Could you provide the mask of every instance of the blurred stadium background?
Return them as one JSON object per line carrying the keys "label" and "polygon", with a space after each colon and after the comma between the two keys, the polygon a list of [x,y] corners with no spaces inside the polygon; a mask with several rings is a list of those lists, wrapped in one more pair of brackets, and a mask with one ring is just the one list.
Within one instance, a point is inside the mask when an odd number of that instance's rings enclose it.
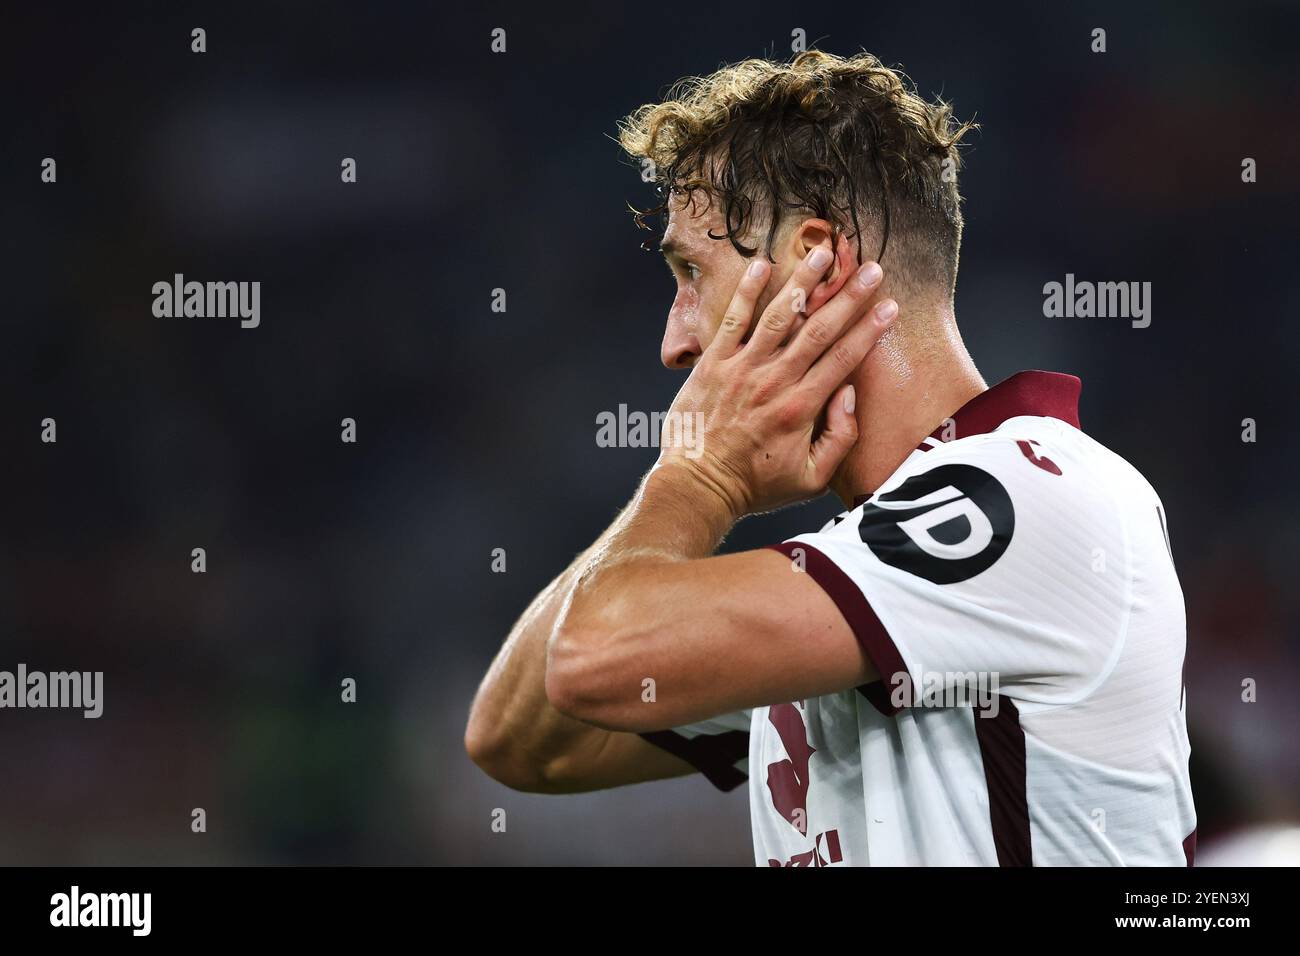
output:
{"label": "blurred stadium background", "polygon": [[[60,5],[24,4],[6,17],[4,187],[4,533],[0,537],[0,668],[105,670],[105,714],[0,712],[0,864],[221,863],[751,863],[746,794],[718,795],[701,777],[567,799],[513,794],[475,770],[460,747],[465,713],[478,678],[527,600],[606,525],[653,459],[653,450],[596,448],[599,410],[666,408],[681,380],[656,362],[671,282],[625,211],[650,195],[610,137],[617,119],[679,77],[751,55],[788,55],[792,28],[837,54],[867,48],[984,125],[966,154],[967,226],[957,309],[968,344],[990,383],[1024,367],[1080,374],[1084,427],[1140,467],[1163,495],[1189,615],[1187,678],[1202,861],[1300,857],[1292,827],[1300,816],[1300,613],[1296,422],[1300,343],[1295,328],[1300,84],[1292,47],[1300,19],[1294,4],[1010,5],[642,5],[365,5],[142,5],[75,16]],[[236,320],[154,319],[150,286],[178,272],[196,279],[262,281],[262,327],[243,331]],[[1041,287],[1065,275],[1153,283],[1153,326],[1137,331],[1121,320],[1043,318]],[[742,524],[728,546],[751,548],[818,525],[835,507],[826,500]],[[39,444],[39,421],[57,418],[58,445]],[[358,420],[359,444],[339,443],[342,417]],[[58,159],[58,185],[38,182],[44,156]],[[339,183],[342,157],[358,159],[358,184]],[[358,679],[358,703],[339,703],[340,680]],[[190,550],[207,548],[208,573],[190,573]],[[492,28],[507,29],[507,54],[489,53]],[[208,833],[190,833],[191,808],[206,808]],[[1093,27],[1107,29],[1108,53],[1088,51]],[[207,29],[208,53],[189,52],[194,26]],[[1242,158],[1258,160],[1258,183],[1241,183]],[[490,573],[490,553],[506,548],[508,573]],[[491,832],[492,809],[507,810],[507,833]],[[496,287],[508,291],[506,314],[488,308]],[[1258,442],[1240,440],[1245,417],[1258,420]],[[1258,702],[1240,702],[1245,678],[1258,681]]]}

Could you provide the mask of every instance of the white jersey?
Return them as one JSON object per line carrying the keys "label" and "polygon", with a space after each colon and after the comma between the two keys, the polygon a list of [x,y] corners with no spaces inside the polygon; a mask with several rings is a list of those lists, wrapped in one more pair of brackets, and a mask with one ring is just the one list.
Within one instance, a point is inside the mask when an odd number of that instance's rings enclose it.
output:
{"label": "white jersey", "polygon": [[644,737],[694,763],[724,790],[754,775],[749,799],[758,865],[1192,865],[1196,822],[1189,777],[1184,688],[1185,616],[1159,497],[1135,468],[1078,430],[1078,378],[1052,373],[1023,371],[972,400],[912,453],[882,487],[822,529],[777,546],[833,598],[882,680],[855,690],[747,711]]}

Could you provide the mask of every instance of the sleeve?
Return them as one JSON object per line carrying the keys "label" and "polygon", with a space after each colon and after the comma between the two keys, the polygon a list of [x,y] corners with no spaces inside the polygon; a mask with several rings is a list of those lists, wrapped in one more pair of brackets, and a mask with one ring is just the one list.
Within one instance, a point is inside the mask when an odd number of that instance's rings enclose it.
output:
{"label": "sleeve", "polygon": [[964,688],[970,699],[989,691],[1024,702],[1066,703],[1082,699],[1105,679],[1122,646],[1130,592],[1127,537],[1119,510],[1079,456],[1070,459],[1070,447],[1051,449],[1064,470],[1035,441],[1030,457],[1013,438],[989,436],[916,454],[874,494],[833,527],[776,545],[831,596],[882,679],[859,690],[887,716],[919,703],[945,707]]}
{"label": "sleeve", "polygon": [[752,710],[742,710],[708,720],[671,729],[639,734],[643,739],[688,762],[703,774],[718,790],[730,791],[748,780],[748,752]]}

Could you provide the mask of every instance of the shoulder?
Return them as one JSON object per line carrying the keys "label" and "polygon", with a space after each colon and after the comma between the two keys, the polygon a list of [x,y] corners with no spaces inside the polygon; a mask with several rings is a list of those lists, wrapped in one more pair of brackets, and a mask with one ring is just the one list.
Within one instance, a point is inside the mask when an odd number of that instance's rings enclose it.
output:
{"label": "shoulder", "polygon": [[996,430],[946,443],[931,439],[913,454],[866,500],[805,541],[843,548],[844,559],[944,586],[980,579],[988,586],[995,580],[1072,579],[1092,587],[1098,551],[1115,559],[1125,552],[1124,510],[1134,491],[1143,488],[1155,499],[1144,479],[1127,463],[1068,424],[1044,417],[1011,418]]}
{"label": "shoulder", "polygon": [[929,438],[921,447],[929,450],[912,454],[869,500],[880,508],[901,501],[939,501],[957,491],[996,510],[1009,506],[1016,515],[1104,519],[1115,511],[1118,498],[1139,490],[1155,495],[1143,477],[1126,461],[1073,426],[1051,418],[1027,416],[1009,419],[992,431],[945,443]]}

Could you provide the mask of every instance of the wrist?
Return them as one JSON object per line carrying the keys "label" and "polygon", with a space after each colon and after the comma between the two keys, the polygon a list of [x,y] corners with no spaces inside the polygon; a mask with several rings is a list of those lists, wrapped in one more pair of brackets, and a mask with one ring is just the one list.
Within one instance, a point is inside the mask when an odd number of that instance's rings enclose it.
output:
{"label": "wrist", "polygon": [[691,537],[703,546],[704,553],[712,553],[734,524],[747,513],[743,505],[721,484],[692,464],[674,459],[660,459],[647,475],[642,488],[642,498],[672,512],[677,527],[694,532]]}

